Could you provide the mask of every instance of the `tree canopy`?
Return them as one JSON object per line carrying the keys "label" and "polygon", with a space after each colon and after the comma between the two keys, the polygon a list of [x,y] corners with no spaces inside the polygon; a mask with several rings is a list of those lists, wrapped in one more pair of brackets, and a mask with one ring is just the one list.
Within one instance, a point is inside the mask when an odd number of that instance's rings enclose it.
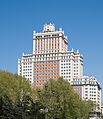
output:
{"label": "tree canopy", "polygon": [[[91,101],[85,102],[87,101],[82,101],[80,97],[79,98],[78,94],[74,93],[71,85],[67,81],[63,80],[63,77],[61,77],[56,81],[51,79],[47,84],[48,86],[47,93],[48,91],[47,101],[48,115],[48,119],[75,119],[80,118],[87,119],[90,111],[92,110],[92,103]],[[39,99],[40,97],[40,101],[43,105],[45,110],[45,96],[42,95],[45,95],[45,86],[42,90],[41,88],[41,95],[38,95]],[[55,94],[53,96],[52,90],[55,90]]]}
{"label": "tree canopy", "polygon": [[0,89],[1,95],[7,95],[12,101],[16,102],[19,97],[21,100],[22,100],[24,96],[31,96],[32,94],[33,88],[31,88],[31,86],[29,82],[29,81],[22,77],[17,75],[18,74],[13,74],[9,72],[1,71],[0,72]]}
{"label": "tree canopy", "polygon": [[[1,107],[0,115],[1,119],[3,118],[4,119],[6,118],[7,119],[7,117],[12,119],[16,119],[16,115],[17,117],[17,119],[21,119],[25,117],[29,112],[31,107],[30,107],[32,102],[33,96],[33,91],[34,91],[29,81],[26,79],[22,77],[17,75],[18,74],[13,74],[9,72],[4,71],[0,71],[0,109]],[[15,117],[12,116],[15,115]]]}
{"label": "tree canopy", "polygon": [[[0,119],[44,119],[45,115],[45,86],[42,88],[40,88],[41,92],[41,95],[38,94],[38,89],[34,90],[29,81],[26,79],[22,77],[17,75],[18,74],[13,74],[9,72],[4,71],[0,71]],[[48,114],[47,112],[48,119],[82,119],[88,119],[88,116],[91,111],[93,107],[93,103],[91,101],[85,102],[87,101],[82,101],[80,97],[75,93],[74,93],[71,85],[67,81],[63,80],[63,77],[61,77],[56,81],[52,79],[47,82],[48,87],[47,90],[47,102]],[[55,90],[55,94],[52,93],[53,90]],[[38,99],[38,101],[36,100],[34,99]]]}

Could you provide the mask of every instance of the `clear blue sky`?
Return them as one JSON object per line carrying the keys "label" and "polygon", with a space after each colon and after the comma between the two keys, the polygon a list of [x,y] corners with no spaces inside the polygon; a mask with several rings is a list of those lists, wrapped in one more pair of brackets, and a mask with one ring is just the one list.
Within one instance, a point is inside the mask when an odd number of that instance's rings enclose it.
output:
{"label": "clear blue sky", "polygon": [[[43,25],[50,22],[55,24],[56,28],[62,27],[65,32],[65,36],[66,35],[72,39],[73,40],[69,41],[70,45],[70,49],[74,47],[74,50],[79,49],[80,53],[83,54],[84,62],[84,75],[94,75],[101,84],[101,87],[103,87],[103,35],[103,0],[0,0],[0,69],[10,71],[10,72],[17,73],[17,62],[18,58],[21,58],[23,52],[26,53],[32,53],[32,37],[33,29],[34,29],[38,32],[42,30]],[[71,32],[71,35],[68,34]]]}

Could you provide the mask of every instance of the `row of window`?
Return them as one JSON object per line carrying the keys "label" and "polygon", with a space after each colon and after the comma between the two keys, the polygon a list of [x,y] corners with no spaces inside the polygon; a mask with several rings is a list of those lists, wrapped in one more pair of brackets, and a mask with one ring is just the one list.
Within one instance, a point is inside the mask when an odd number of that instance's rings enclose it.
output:
{"label": "row of window", "polygon": [[[35,55],[35,59],[36,57],[46,57],[49,56],[50,57],[50,56],[59,56],[59,54],[57,54],[55,55],[55,54],[52,54],[51,55],[49,54],[49,55]],[[71,56],[67,56],[65,57],[65,56],[64,57],[61,57],[61,59],[65,59],[65,58],[71,58]],[[65,60],[60,62],[70,62],[70,60]],[[55,51],[50,51],[50,52],[58,52],[56,50]],[[74,61],[74,63],[78,63],[78,61]],[[78,65],[78,64],[74,64],[74,66]],[[45,51],[47,53],[48,51]],[[39,54],[40,52],[38,52]],[[59,52],[59,51],[58,51]],[[41,52],[42,53],[42,52]],[[55,57],[56,58],[56,57]]]}
{"label": "row of window", "polygon": [[82,84],[82,82],[73,82],[73,84]]}
{"label": "row of window", "polygon": [[78,70],[74,70],[74,72],[78,72]]}
{"label": "row of window", "polygon": [[[95,100],[97,99],[95,98],[91,98],[90,96],[90,99]],[[88,96],[88,94],[85,94],[85,96]],[[96,95],[95,94],[95,96],[96,96]],[[86,98],[87,100],[87,97]]]}
{"label": "row of window", "polygon": [[33,63],[23,63],[23,65],[31,65]]}
{"label": "row of window", "polygon": [[33,66],[23,66],[23,68],[31,68]]}
{"label": "row of window", "polygon": [[78,67],[74,67],[74,69],[78,69]]}
{"label": "row of window", "polygon": [[93,82],[89,81],[89,84],[96,84],[96,82]]}
{"label": "row of window", "polygon": [[55,79],[60,77],[56,76],[58,77],[53,76],[55,77],[34,77],[34,81],[36,79],[40,80],[38,79]]}
{"label": "row of window", "polygon": [[61,57],[61,59],[65,59],[72,58],[72,56],[63,56],[65,57]]}
{"label": "row of window", "polygon": [[60,62],[71,62],[71,60],[63,60]]}
{"label": "row of window", "polygon": [[37,86],[45,85],[43,84],[34,84],[34,86],[38,85]]}
{"label": "row of window", "polygon": [[42,38],[40,41],[38,40],[35,41],[35,45],[40,44],[49,44],[47,43],[51,44],[56,43],[54,44],[59,43],[59,40],[57,39],[46,39],[42,40]]}
{"label": "row of window", "polygon": [[86,80],[93,81],[94,80],[95,82],[95,79],[84,79],[84,80],[88,81]]}
{"label": "row of window", "polygon": [[89,95],[92,96],[97,96],[95,95]]}
{"label": "row of window", "polygon": [[53,69],[59,69],[59,67],[51,67],[47,68],[38,68],[33,70],[42,70]]}
{"label": "row of window", "polygon": [[59,72],[59,70],[49,70],[47,71],[34,71],[34,73],[40,73],[51,72]]}
{"label": "row of window", "polygon": [[61,69],[66,68],[71,68],[71,66],[64,66],[66,67],[61,67]]}
{"label": "row of window", "polygon": [[71,69],[67,70],[69,69],[65,70],[61,70],[61,72],[70,71],[71,71]]}
{"label": "row of window", "polygon": [[[96,90],[96,88],[90,88],[90,90]],[[88,90],[88,88],[85,88],[85,90]]]}
{"label": "row of window", "polygon": [[[58,37],[60,35],[58,34],[54,34],[52,35],[44,35],[45,38],[46,37]],[[43,36],[36,36],[36,38],[42,38]]]}
{"label": "row of window", "polygon": [[63,76],[62,74],[63,78],[71,78],[71,76]]}
{"label": "row of window", "polygon": [[[66,59],[71,58],[76,59],[76,57],[70,56],[63,56],[62,59]],[[76,63],[79,61],[74,61]]]}
{"label": "row of window", "polygon": [[50,51],[52,50],[48,51],[40,51],[42,52],[38,51],[39,52],[35,51],[35,54],[39,54],[46,53],[58,53],[60,51],[58,50],[53,49],[55,50]]}
{"label": "row of window", "polygon": [[90,90],[96,90],[96,88],[90,88]]}
{"label": "row of window", "polygon": [[36,65],[33,67],[39,67],[50,66],[59,66],[59,64],[50,64],[52,65],[48,64],[50,65]]}
{"label": "row of window", "polygon": [[89,99],[96,100],[96,98],[95,98],[91,98]]}
{"label": "row of window", "polygon": [[83,90],[80,88],[75,88],[72,90]]}
{"label": "row of window", "polygon": [[50,46],[44,44],[44,47],[40,46],[42,47],[38,46],[38,48],[36,45],[35,50],[40,50],[38,51],[43,50],[48,48],[49,49],[55,49],[53,48],[57,49],[59,47],[59,43],[58,45],[53,45],[53,44]]}
{"label": "row of window", "polygon": [[74,68],[75,66],[78,67],[78,64],[74,64]]}
{"label": "row of window", "polygon": [[81,86],[71,86],[74,87],[83,87]]}
{"label": "row of window", "polygon": [[33,72],[23,72],[23,74],[28,74]]}
{"label": "row of window", "polygon": [[52,41],[45,41],[41,42],[43,41],[39,42],[35,42],[35,46],[41,47],[40,46],[42,47],[49,46],[47,45],[51,46],[55,45],[59,45],[59,41],[57,39],[54,43],[53,39]]}
{"label": "row of window", "polygon": [[36,83],[41,82],[48,82],[45,80],[40,81],[42,80],[38,81],[34,81],[34,83],[38,82]]}
{"label": "row of window", "polygon": [[39,64],[50,63],[58,63],[60,61],[45,61],[47,62],[41,61],[43,62],[37,62],[34,64]]}
{"label": "row of window", "polygon": [[23,77],[28,77],[33,75],[23,75]]}
{"label": "row of window", "polygon": [[33,69],[23,69],[23,71],[28,71]]}
{"label": "row of window", "polygon": [[48,60],[54,60],[52,59],[56,60],[54,59],[59,59],[59,57],[50,57],[48,58],[44,58],[34,59],[35,61]]}
{"label": "row of window", "polygon": [[97,93],[95,91],[93,92],[94,91],[90,91],[90,93]]}
{"label": "row of window", "polygon": [[71,63],[67,63],[65,64],[66,63],[60,65],[71,65]]}
{"label": "row of window", "polygon": [[23,61],[32,61],[32,59],[23,59]]}
{"label": "row of window", "polygon": [[61,73],[61,75],[64,75],[67,74],[65,75],[69,74],[70,75],[72,73],[68,72],[70,73]]}
{"label": "row of window", "polygon": [[[82,81],[82,84],[93,84],[93,85],[97,83],[95,82],[91,82],[87,81],[89,82]],[[80,84],[78,82],[75,83]]]}
{"label": "row of window", "polygon": [[52,73],[50,74],[34,74],[34,76],[42,76],[53,75],[59,75],[59,73]]}
{"label": "row of window", "polygon": [[82,81],[82,79],[73,79],[73,81]]}
{"label": "row of window", "polygon": [[44,55],[35,55],[35,58],[40,57],[46,57],[55,56],[59,56],[59,54],[48,54]]}
{"label": "row of window", "polygon": [[74,73],[74,75],[78,75],[78,73]]}
{"label": "row of window", "polygon": [[86,81],[96,80],[94,79],[74,79],[77,81],[81,80]]}
{"label": "row of window", "polygon": [[[70,69],[68,70],[61,70],[61,72],[72,71]],[[74,70],[74,72],[78,72],[78,70]],[[76,75],[75,73],[74,75]]]}

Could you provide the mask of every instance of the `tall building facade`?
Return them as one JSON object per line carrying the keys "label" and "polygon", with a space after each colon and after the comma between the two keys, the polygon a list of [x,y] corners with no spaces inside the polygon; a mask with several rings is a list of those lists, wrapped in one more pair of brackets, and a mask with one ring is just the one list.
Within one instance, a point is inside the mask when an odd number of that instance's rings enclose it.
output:
{"label": "tall building facade", "polygon": [[67,36],[64,35],[64,31],[60,28],[59,30],[55,30],[55,25],[53,24],[45,24],[42,32],[36,33],[36,31],[33,32],[33,53],[31,54],[23,54],[21,59],[18,59],[18,74],[26,78],[33,84],[34,88],[42,88],[46,82],[50,80],[51,79],[57,80],[59,76],[63,76],[64,80],[67,80],[73,87],[74,92],[78,93],[79,96],[83,99],[89,100],[89,99],[99,104],[100,107],[101,105],[101,89],[99,84],[95,78],[86,76],[83,76],[83,56],[79,53],[78,49],[75,53],[73,49],[70,51],[68,51],[68,43]]}
{"label": "tall building facade", "polygon": [[52,79],[57,80],[59,76],[63,76],[65,80],[66,80],[71,83],[74,77],[81,77],[83,74],[83,56],[79,53],[78,49],[77,52],[74,52],[73,49],[70,51],[68,51],[68,43],[67,36],[64,35],[64,31],[62,31],[61,27],[59,30],[55,30],[55,28],[54,24],[52,24],[46,25],[48,24],[44,25],[44,28],[42,32],[36,33],[34,30],[33,37],[33,54],[27,54],[25,55],[23,54],[21,59],[18,59],[18,74],[30,80],[31,84],[32,82],[34,86],[34,88],[39,87],[43,87],[44,84],[50,79]]}

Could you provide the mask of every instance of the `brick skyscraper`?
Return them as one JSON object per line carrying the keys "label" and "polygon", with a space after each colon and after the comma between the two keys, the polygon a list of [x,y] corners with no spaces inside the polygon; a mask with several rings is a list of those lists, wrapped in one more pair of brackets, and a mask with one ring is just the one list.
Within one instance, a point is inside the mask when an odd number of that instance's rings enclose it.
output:
{"label": "brick skyscraper", "polygon": [[26,78],[29,79],[34,86],[34,88],[38,87],[42,87],[48,80],[52,78],[52,79],[57,80],[59,76],[63,76],[66,81],[67,79],[70,84],[74,77],[81,77],[83,74],[83,58],[78,51],[77,49],[77,52],[72,51],[74,50],[68,51],[68,42],[67,38],[61,28],[59,30],[55,30],[55,28],[54,24],[48,24],[44,25],[44,28],[42,32],[36,33],[34,30],[33,37],[33,54],[29,54],[25,55],[23,53],[22,59],[19,59],[18,62],[18,74],[21,75]]}

